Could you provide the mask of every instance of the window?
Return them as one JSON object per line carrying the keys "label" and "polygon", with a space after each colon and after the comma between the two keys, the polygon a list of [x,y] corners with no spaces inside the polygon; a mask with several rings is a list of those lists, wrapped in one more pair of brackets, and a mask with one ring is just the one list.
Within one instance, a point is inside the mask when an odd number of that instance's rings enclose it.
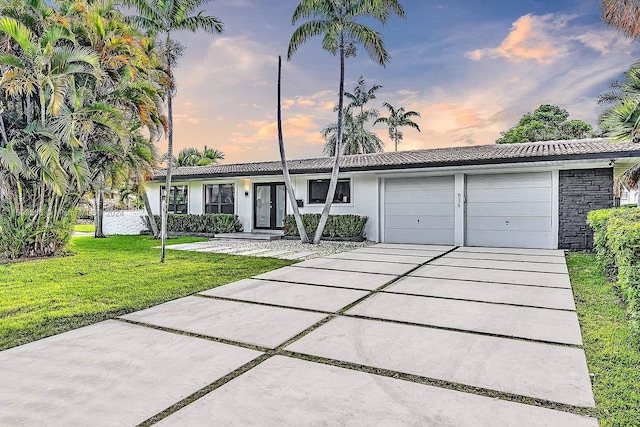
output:
{"label": "window", "polygon": [[234,184],[215,184],[213,185],[205,185],[205,214],[212,214],[223,213],[226,214],[234,214]]}
{"label": "window", "polygon": [[[320,204],[325,203],[330,181],[329,179],[320,179],[316,180],[309,180],[308,183],[309,204]],[[337,184],[333,202],[336,203],[351,203],[350,179],[339,179]]]}
{"label": "window", "polygon": [[[188,186],[184,185],[185,186],[172,186],[170,192],[168,196],[168,210],[170,214],[188,214]],[[165,186],[161,186],[161,199],[165,191]]]}

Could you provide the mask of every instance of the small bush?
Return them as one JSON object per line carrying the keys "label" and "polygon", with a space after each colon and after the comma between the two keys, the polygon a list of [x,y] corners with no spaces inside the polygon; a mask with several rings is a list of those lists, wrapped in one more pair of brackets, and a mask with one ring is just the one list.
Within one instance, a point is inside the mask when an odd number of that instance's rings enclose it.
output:
{"label": "small bush", "polygon": [[46,257],[51,256],[61,251],[70,239],[75,221],[75,211],[70,211],[58,221],[52,220],[47,221],[46,216],[34,214],[30,211],[18,212],[16,208],[8,202],[0,203],[0,258],[14,259],[32,257]]}
{"label": "small bush", "polygon": [[594,230],[594,241],[600,262],[607,272],[617,278],[617,284],[621,291],[624,299],[627,303],[630,315],[636,326],[640,325],[640,209],[619,208],[589,212],[588,219],[589,224]]}
{"label": "small bush", "polygon": [[[327,223],[323,231],[322,237],[359,240],[365,238],[365,227],[368,219],[366,216],[352,215],[329,215]],[[312,236],[316,232],[321,215],[319,214],[304,214],[302,217],[303,223],[308,235]],[[293,215],[287,215],[285,219],[283,230],[285,236],[299,236],[299,232]]]}
{"label": "small bush", "polygon": [[[169,215],[167,221],[167,231],[171,232],[188,233],[211,233],[211,234],[240,232],[244,229],[237,215],[228,214],[205,214],[201,215],[189,214],[178,214],[176,215]],[[159,230],[161,226],[161,219],[159,215],[154,215]],[[144,216],[145,225],[150,228],[148,216]]]}

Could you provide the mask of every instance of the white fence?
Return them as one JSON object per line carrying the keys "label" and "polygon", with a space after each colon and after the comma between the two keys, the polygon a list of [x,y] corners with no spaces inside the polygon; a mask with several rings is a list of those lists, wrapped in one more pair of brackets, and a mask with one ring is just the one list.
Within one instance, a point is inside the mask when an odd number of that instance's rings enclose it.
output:
{"label": "white fence", "polygon": [[142,217],[146,215],[145,210],[131,210],[127,211],[119,210],[108,210],[104,212],[103,225],[103,231],[105,235],[138,235],[142,231],[147,229]]}

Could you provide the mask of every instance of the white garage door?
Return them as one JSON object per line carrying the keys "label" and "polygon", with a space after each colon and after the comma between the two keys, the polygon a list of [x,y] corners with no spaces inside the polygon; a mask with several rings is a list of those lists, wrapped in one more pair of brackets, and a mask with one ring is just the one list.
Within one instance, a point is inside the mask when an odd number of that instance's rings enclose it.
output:
{"label": "white garage door", "polygon": [[466,219],[466,246],[487,246],[533,248],[552,248],[552,178],[550,173],[539,173],[488,175],[475,175],[467,176],[466,184],[467,194]]}
{"label": "white garage door", "polygon": [[396,243],[453,244],[454,240],[454,176],[446,177],[414,178],[397,178],[385,180],[385,202],[384,211],[385,215],[384,238],[385,242]]}

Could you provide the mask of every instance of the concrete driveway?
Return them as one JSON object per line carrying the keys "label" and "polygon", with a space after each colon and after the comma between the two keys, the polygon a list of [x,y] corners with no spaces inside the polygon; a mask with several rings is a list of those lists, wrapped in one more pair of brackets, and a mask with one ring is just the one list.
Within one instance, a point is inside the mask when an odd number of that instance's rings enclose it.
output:
{"label": "concrete driveway", "polygon": [[580,415],[594,402],[566,265],[562,251],[381,244],[304,262],[135,313],[0,352],[0,425],[127,425],[146,424],[204,426],[212,425],[479,426],[597,426],[597,420]]}

